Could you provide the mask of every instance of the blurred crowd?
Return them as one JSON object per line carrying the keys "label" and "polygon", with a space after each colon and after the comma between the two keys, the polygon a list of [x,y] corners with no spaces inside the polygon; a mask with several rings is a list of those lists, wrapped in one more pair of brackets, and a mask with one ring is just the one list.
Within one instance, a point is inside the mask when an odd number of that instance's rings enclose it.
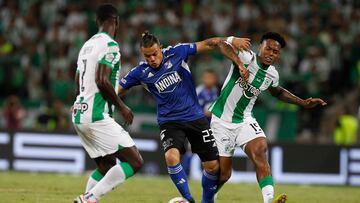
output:
{"label": "blurred crowd", "polygon": [[[298,141],[307,142],[317,141],[325,143],[334,141],[330,136],[337,130],[341,134],[341,116],[347,115],[354,119],[358,126],[360,55],[360,2],[355,0],[295,0],[291,1],[273,0],[238,0],[234,1],[222,0],[146,0],[132,1],[120,0],[111,2],[119,9],[121,19],[119,32],[116,40],[120,43],[123,75],[142,60],[139,50],[139,39],[143,31],[147,30],[159,37],[164,46],[172,45],[181,42],[193,42],[215,36],[232,36],[249,37],[252,41],[252,50],[257,51],[261,35],[267,31],[275,31],[285,35],[288,45],[282,52],[281,61],[277,65],[280,76],[281,85],[303,98],[312,97],[321,97],[329,103],[328,108],[317,108],[313,111],[296,108],[290,105],[283,105],[266,95],[258,100],[258,105],[277,110],[293,110],[299,112]],[[74,76],[76,68],[77,53],[84,42],[97,31],[95,23],[95,11],[97,6],[105,1],[95,0],[70,1],[66,0],[0,0],[0,96],[3,117],[2,128],[9,129],[30,128],[52,130],[69,130],[70,122],[68,110],[74,99]],[[195,80],[200,83],[203,70],[211,69],[217,74],[220,82],[225,79],[230,62],[218,53],[211,53],[191,58],[190,63]],[[131,98],[124,98],[129,105],[150,106],[154,105],[148,94],[143,94],[143,89],[134,89]],[[14,111],[21,111],[8,120],[8,115],[13,101],[18,104]],[[16,121],[20,124],[11,124]]]}

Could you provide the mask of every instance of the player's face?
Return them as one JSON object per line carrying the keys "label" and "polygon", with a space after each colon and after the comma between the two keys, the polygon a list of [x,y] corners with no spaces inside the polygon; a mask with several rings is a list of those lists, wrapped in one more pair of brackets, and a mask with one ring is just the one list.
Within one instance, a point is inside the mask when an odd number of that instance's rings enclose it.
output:
{"label": "player's face", "polygon": [[159,44],[155,43],[150,47],[141,47],[141,51],[144,56],[145,59],[149,65],[153,68],[158,68],[160,65],[163,59],[163,55],[161,46]]}
{"label": "player's face", "polygon": [[279,58],[280,56],[280,52],[281,46],[277,41],[270,39],[266,39],[268,40],[264,40],[260,46],[259,55],[261,62],[266,65],[271,65],[275,63]]}

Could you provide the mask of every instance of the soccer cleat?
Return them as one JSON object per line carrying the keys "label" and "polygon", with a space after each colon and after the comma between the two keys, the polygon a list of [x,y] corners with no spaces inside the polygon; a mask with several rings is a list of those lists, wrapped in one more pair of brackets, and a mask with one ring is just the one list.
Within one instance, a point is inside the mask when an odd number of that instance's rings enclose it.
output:
{"label": "soccer cleat", "polygon": [[74,199],[74,203],[96,203],[96,201],[92,201],[88,200],[85,199],[84,194],[82,194]]}
{"label": "soccer cleat", "polygon": [[281,194],[275,198],[272,203],[286,203],[287,199],[288,199],[286,194]]}

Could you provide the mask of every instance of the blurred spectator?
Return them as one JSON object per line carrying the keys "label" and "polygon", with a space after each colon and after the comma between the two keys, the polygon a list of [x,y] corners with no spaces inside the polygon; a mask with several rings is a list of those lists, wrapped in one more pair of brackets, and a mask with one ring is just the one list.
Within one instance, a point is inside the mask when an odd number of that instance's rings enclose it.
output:
{"label": "blurred spectator", "polygon": [[197,86],[196,90],[198,97],[200,106],[202,107],[206,117],[207,117],[210,122],[212,113],[208,110],[208,109],[212,102],[217,98],[219,94],[219,90],[217,77],[216,73],[213,70],[209,69],[203,73],[202,78],[202,82],[203,83],[198,86]]}
{"label": "blurred spectator", "polygon": [[337,121],[337,125],[334,131],[333,135],[334,143],[338,145],[352,145],[357,143],[358,127],[358,121],[356,117],[349,112],[345,106],[344,105],[342,110],[337,113],[339,113]]}
{"label": "blurred spectator", "polygon": [[63,103],[59,100],[55,100],[50,107],[45,108],[41,114],[37,117],[37,122],[36,126],[38,130],[53,131],[57,130],[58,131],[65,131],[69,129],[70,125],[70,123],[67,109],[65,108]]}
{"label": "blurred spectator", "polygon": [[5,103],[3,110],[3,114],[5,118],[5,122],[6,128],[7,130],[11,130],[13,131],[18,130],[21,128],[23,119],[25,117],[26,113],[20,102],[18,97],[14,95],[10,95],[6,100]]}

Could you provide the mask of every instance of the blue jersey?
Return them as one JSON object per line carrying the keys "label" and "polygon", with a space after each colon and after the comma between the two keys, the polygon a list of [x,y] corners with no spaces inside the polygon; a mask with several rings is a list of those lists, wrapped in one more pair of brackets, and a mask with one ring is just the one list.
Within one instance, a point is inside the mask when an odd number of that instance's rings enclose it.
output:
{"label": "blue jersey", "polygon": [[199,104],[195,88],[195,86],[188,64],[187,65],[188,56],[196,54],[196,43],[191,43],[189,44],[179,44],[173,47],[169,47],[163,50],[163,60],[160,66],[156,69],[151,67],[148,63],[144,62],[132,69],[119,83],[124,89],[129,89],[130,87],[142,84],[151,94],[157,104],[157,115],[158,123],[161,124],[170,121],[192,121],[205,116]]}

